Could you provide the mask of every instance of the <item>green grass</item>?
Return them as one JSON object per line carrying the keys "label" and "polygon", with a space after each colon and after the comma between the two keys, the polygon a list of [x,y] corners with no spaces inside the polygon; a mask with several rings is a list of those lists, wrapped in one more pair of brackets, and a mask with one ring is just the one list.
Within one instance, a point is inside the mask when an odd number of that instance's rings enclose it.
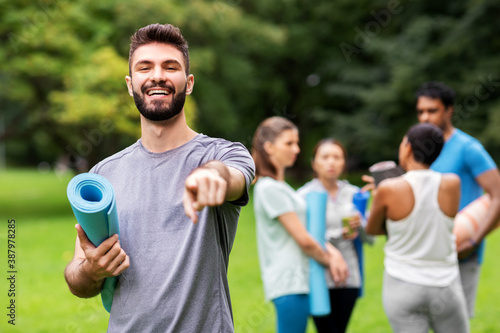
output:
{"label": "green grass", "polygon": [[[43,174],[32,170],[0,171],[0,218],[2,222],[0,229],[0,270],[2,274],[0,280],[0,317],[0,332],[104,332],[107,326],[108,314],[101,305],[99,297],[85,300],[73,296],[68,290],[63,277],[64,266],[71,260],[76,233],[74,229],[75,220],[66,197],[66,187],[72,175]],[[236,332],[274,332],[274,310],[271,304],[265,302],[258,263],[253,212],[251,204],[243,209],[235,242],[230,259],[229,278]],[[379,238],[374,246],[365,248],[366,262],[366,281],[365,296],[357,302],[348,331],[352,333],[377,332],[391,332],[380,301],[383,267],[383,238]],[[478,295],[476,318],[471,321],[472,332],[497,332],[500,326],[497,322],[498,312],[496,300],[500,298],[500,289],[496,286],[500,275],[500,268],[495,259],[500,250],[500,232],[489,236]],[[16,219],[16,294],[16,327],[7,323],[8,290],[7,271],[7,219]],[[314,327],[310,321],[307,332],[315,332]]]}

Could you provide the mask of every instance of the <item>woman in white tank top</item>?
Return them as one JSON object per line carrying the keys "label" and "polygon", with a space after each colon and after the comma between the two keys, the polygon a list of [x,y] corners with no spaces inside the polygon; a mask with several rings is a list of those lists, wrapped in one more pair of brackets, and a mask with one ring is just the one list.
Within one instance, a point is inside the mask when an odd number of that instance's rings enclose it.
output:
{"label": "woman in white tank top", "polygon": [[384,308],[394,332],[428,332],[431,327],[435,333],[450,332],[456,333],[469,331],[465,300],[459,278],[458,263],[453,230],[453,219],[458,210],[460,195],[460,178],[453,174],[441,174],[430,170],[430,166],[439,154],[444,143],[441,129],[433,125],[424,123],[412,126],[401,143],[399,150],[400,164],[407,172],[404,176],[383,180],[377,188],[366,230],[368,234],[389,236],[385,247],[383,299]]}

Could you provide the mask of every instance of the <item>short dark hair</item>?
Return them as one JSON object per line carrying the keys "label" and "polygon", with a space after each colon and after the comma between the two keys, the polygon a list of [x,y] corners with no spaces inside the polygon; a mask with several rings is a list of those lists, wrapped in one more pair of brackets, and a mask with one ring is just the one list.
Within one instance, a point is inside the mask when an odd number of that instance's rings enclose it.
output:
{"label": "short dark hair", "polygon": [[411,146],[415,160],[420,163],[430,166],[437,158],[441,152],[444,144],[444,138],[442,130],[438,127],[429,123],[419,123],[411,127],[406,134],[408,141]]}
{"label": "short dark hair", "polygon": [[286,130],[297,130],[297,127],[289,120],[282,117],[275,116],[266,119],[260,123],[254,135],[252,143],[252,156],[254,160],[256,168],[256,177],[266,176],[275,179],[277,178],[277,170],[275,166],[271,161],[268,153],[265,151],[264,146],[265,142],[274,142],[278,136]]}
{"label": "short dark hair", "polygon": [[441,82],[434,81],[430,81],[423,84],[417,91],[415,95],[417,100],[422,96],[431,98],[436,99],[440,99],[445,107],[453,106],[455,102],[455,92],[452,88]]}
{"label": "short dark hair", "polygon": [[189,66],[190,68],[189,59],[188,45],[179,28],[169,24],[162,24],[156,23],[141,28],[134,33],[131,37],[131,41],[129,53],[129,76],[131,73],[131,63],[134,52],[141,46],[153,43],[162,43],[171,45],[178,49],[183,55],[186,71],[186,75],[189,75]]}

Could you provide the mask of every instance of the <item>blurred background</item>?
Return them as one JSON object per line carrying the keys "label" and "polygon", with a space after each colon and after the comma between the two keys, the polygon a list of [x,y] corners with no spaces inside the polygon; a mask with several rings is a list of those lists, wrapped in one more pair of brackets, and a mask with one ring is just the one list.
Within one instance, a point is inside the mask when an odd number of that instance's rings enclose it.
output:
{"label": "blurred background", "polygon": [[454,125],[481,140],[497,162],[500,157],[500,6],[500,1],[477,0],[461,1],[339,0],[335,1],[267,0],[184,1],[120,0],[91,1],[85,0],[1,0],[0,8],[0,168],[28,166],[46,170],[70,168],[86,171],[101,159],[133,143],[140,135],[138,112],[126,89],[124,77],[128,74],[129,37],[139,28],[150,23],[171,23],[180,27],[189,43],[195,89],[186,107],[190,124],[199,132],[241,142],[250,148],[252,135],[258,123],[268,116],[277,115],[289,118],[299,126],[303,152],[293,174],[302,179],[302,170],[308,170],[310,151],[318,139],[328,136],[339,138],[347,146],[351,169],[363,169],[377,161],[397,158],[396,149],[406,129],[416,121],[414,92],[425,81],[436,80],[445,82],[456,90],[457,100]]}

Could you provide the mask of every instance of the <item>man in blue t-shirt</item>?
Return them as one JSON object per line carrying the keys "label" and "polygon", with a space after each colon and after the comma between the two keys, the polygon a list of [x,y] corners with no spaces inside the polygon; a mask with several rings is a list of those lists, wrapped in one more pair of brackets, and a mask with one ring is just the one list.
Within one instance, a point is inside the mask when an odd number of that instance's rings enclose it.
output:
{"label": "man in blue t-shirt", "polygon": [[491,206],[486,216],[486,220],[478,229],[469,241],[461,244],[457,249],[460,260],[459,264],[462,283],[467,302],[469,317],[473,317],[478,282],[484,247],[483,239],[494,227],[500,216],[500,173],[495,163],[479,141],[453,126],[452,119],[454,108],[455,93],[453,89],[440,82],[427,82],[420,87],[416,94],[416,109],[419,122],[427,122],[439,126],[443,131],[445,144],[437,160],[431,165],[431,169],[444,173],[453,172],[461,178],[461,191],[460,210],[486,192],[491,196]]}

